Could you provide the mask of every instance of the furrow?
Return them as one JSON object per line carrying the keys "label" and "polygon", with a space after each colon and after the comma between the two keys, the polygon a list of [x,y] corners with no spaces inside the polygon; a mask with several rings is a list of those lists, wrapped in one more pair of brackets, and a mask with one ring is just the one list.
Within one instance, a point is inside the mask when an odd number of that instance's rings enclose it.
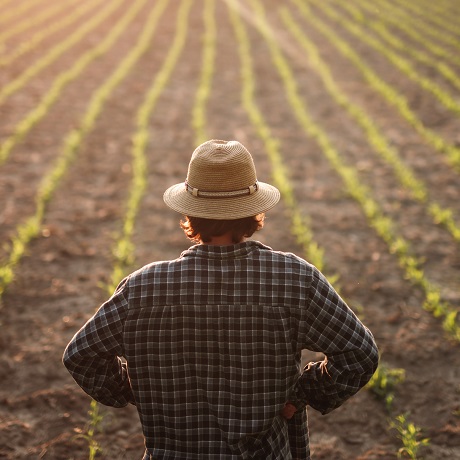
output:
{"label": "furrow", "polygon": [[92,130],[98,117],[103,109],[105,103],[111,94],[133,68],[136,63],[149,47],[157,25],[164,11],[169,0],[159,0],[151,11],[136,43],[131,50],[122,60],[115,70],[93,94],[90,100],[85,113],[78,127],[69,132],[64,141],[61,154],[57,159],[53,168],[44,176],[36,196],[36,209],[35,213],[18,226],[6,262],[0,265],[0,298],[8,285],[12,282],[15,268],[22,258],[31,240],[39,235],[47,204],[52,197],[60,182],[70,165],[74,160],[85,139]]}
{"label": "furrow", "polygon": [[456,320],[457,311],[449,304],[441,299],[440,289],[428,280],[425,275],[420,262],[413,254],[414,253],[408,241],[398,234],[390,217],[385,214],[373,196],[372,191],[361,182],[354,167],[345,163],[324,130],[313,120],[308,110],[306,102],[300,98],[295,77],[283,53],[277,43],[265,19],[263,7],[258,0],[251,1],[256,12],[257,27],[269,46],[273,64],[282,79],[286,95],[299,124],[307,136],[315,139],[329,162],[343,181],[347,191],[359,204],[370,225],[385,242],[390,252],[395,254],[407,278],[416,286],[422,289],[425,295],[424,308],[436,317],[443,317],[443,326],[453,340],[460,341],[460,327]]}
{"label": "furrow", "polygon": [[412,198],[423,204],[426,210],[432,217],[436,224],[442,224],[449,232],[456,241],[460,243],[460,227],[454,219],[452,210],[443,206],[429,198],[428,187],[421,179],[416,177],[416,173],[402,161],[396,149],[392,148],[388,139],[364,109],[352,102],[345,92],[340,89],[329,67],[322,58],[318,49],[302,30],[287,9],[283,8],[281,12],[283,21],[287,28],[302,47],[307,52],[309,61],[321,78],[325,88],[339,106],[343,107],[365,132],[368,142],[373,148],[392,168],[397,179],[403,187],[410,191]]}
{"label": "furrow", "polygon": [[105,8],[86,22],[70,35],[63,41],[55,46],[43,56],[29,67],[19,76],[4,86],[0,91],[0,104],[2,104],[6,99],[24,86],[32,78],[55,61],[64,53],[83,39],[90,31],[94,29],[113,12],[120,7],[124,0],[115,0],[107,4]]}
{"label": "furrow", "polygon": [[78,58],[70,68],[60,73],[53,81],[50,88],[37,105],[24,117],[15,126],[12,133],[0,146],[0,165],[6,161],[12,150],[28,133],[47,113],[69,83],[76,79],[82,74],[89,64],[110,50],[147,1],[148,0],[136,0],[125,14],[108,33],[104,39],[91,49]]}

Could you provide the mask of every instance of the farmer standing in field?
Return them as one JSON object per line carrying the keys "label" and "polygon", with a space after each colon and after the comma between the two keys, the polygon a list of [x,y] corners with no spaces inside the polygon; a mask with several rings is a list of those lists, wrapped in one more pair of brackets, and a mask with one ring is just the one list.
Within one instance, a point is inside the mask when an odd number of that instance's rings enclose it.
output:
{"label": "farmer standing in field", "polygon": [[[175,260],[152,263],[126,277],[110,298],[71,340],[64,354],[64,364],[84,391],[103,404],[119,408],[134,403],[138,409],[146,444],[145,459],[310,459],[306,409],[307,405],[325,414],[338,407],[367,383],[378,365],[378,351],[372,335],[348,307],[317,268],[293,254],[277,252],[259,242],[246,240],[264,225],[264,214],[279,201],[279,190],[258,180],[251,154],[238,142],[213,140],[200,145],[191,156],[186,182],[172,186],[164,193],[164,200],[169,207],[185,216],[181,226],[188,238],[197,242]],[[301,352],[305,349],[325,353],[324,361],[310,363],[301,370]]]}

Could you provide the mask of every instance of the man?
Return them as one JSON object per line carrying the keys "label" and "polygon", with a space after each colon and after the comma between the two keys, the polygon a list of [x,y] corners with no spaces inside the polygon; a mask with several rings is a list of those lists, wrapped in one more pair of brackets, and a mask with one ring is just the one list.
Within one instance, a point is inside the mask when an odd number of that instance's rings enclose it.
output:
{"label": "man", "polygon": [[[186,217],[181,225],[187,236],[197,243],[175,260],[152,263],[126,277],[113,295],[72,339],[64,353],[64,364],[84,391],[103,404],[119,407],[134,403],[139,413],[146,444],[145,459],[309,459],[306,405],[325,414],[338,407],[367,383],[378,365],[378,351],[372,335],[353,313],[316,268],[293,254],[276,252],[256,241],[246,241],[263,223],[264,214],[279,201],[279,190],[258,180],[251,154],[238,142],[213,140],[200,145],[191,156],[186,182],[172,186],[164,194],[165,204]],[[325,360],[308,365],[301,371],[301,352],[305,349],[325,353]]]}

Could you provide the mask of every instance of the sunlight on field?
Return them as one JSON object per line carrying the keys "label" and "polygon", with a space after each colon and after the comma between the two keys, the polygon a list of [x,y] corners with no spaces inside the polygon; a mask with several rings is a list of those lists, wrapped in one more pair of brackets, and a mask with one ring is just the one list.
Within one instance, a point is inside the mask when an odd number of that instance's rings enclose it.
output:
{"label": "sunlight on field", "polygon": [[[382,352],[382,364],[370,386],[342,408],[323,418],[310,409],[313,458],[357,459],[419,458],[460,459],[458,442],[460,370],[460,115],[460,13],[456,1],[278,0],[0,0],[0,366],[4,383],[0,395],[0,458],[86,458],[92,442],[95,458],[141,458],[143,442],[135,409],[121,413],[91,406],[85,395],[80,395],[61,364],[62,350],[72,336],[125,275],[150,261],[175,259],[188,245],[173,214],[163,205],[162,194],[168,186],[185,180],[191,151],[208,138],[241,140],[254,155],[259,179],[277,185],[283,201],[267,215],[266,227],[256,237],[276,250],[295,253],[319,267],[373,332]],[[322,359],[311,351],[304,351],[305,359]]]}

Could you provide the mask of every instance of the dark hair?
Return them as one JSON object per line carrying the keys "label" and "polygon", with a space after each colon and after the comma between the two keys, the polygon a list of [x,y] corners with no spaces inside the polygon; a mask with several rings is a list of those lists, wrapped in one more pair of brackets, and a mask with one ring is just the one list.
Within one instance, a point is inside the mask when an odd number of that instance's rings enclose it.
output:
{"label": "dark hair", "polygon": [[181,221],[180,225],[187,237],[191,240],[197,242],[202,242],[207,243],[211,241],[212,237],[219,236],[231,231],[233,244],[239,243],[243,238],[252,236],[254,232],[263,228],[265,216],[263,213],[258,215],[234,220],[220,220],[201,218],[197,217],[185,216],[185,221]]}

